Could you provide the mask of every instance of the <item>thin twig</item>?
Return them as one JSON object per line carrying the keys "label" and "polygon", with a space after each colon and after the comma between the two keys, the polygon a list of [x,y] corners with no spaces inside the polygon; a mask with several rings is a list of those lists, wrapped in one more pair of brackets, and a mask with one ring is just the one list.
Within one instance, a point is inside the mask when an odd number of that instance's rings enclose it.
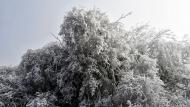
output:
{"label": "thin twig", "polygon": [[61,46],[63,46],[63,44],[61,40],[56,36],[52,33],[50,33],[54,38],[58,40]]}
{"label": "thin twig", "polygon": [[121,21],[119,20],[123,19],[132,14],[132,12],[130,12],[125,15],[121,15],[121,16],[117,21],[116,19],[115,23]]}

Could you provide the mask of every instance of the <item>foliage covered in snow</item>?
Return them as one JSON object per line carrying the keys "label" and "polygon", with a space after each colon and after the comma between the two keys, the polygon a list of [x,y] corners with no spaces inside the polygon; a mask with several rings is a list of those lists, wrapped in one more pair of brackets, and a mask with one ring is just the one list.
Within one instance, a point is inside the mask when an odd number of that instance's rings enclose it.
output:
{"label": "foliage covered in snow", "polygon": [[62,39],[60,43],[52,43],[40,49],[34,50],[29,50],[23,55],[21,63],[16,67],[2,67],[0,70],[0,106],[5,107],[190,107],[190,70],[188,65],[190,57],[190,45],[187,38],[182,41],[177,41],[170,30],[157,31],[146,25],[136,27],[136,28],[128,30],[124,29],[123,25],[119,21],[115,22],[111,22],[105,13],[103,13],[96,9],[92,10],[87,10],[73,8],[65,17],[59,34]]}

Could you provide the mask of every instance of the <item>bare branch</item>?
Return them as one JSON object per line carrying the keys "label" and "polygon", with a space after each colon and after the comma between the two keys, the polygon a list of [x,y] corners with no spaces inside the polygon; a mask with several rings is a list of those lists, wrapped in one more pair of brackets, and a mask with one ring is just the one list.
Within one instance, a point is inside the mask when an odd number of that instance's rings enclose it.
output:
{"label": "bare branch", "polygon": [[121,17],[117,20],[113,23],[115,23],[119,22],[122,18],[123,19],[132,14],[132,12],[130,12],[125,15],[121,15]]}
{"label": "bare branch", "polygon": [[63,44],[61,40],[56,36],[52,33],[50,33],[54,38],[58,40],[61,46],[63,46]]}

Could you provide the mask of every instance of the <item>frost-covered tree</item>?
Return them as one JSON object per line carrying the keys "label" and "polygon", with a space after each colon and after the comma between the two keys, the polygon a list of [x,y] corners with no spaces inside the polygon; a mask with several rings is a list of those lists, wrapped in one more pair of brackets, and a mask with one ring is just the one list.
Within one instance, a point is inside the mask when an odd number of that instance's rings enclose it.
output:
{"label": "frost-covered tree", "polygon": [[188,101],[189,103],[189,100],[186,95],[187,95],[189,84],[190,75],[189,77],[190,70],[188,68],[189,49],[190,45],[186,42],[190,39],[187,39],[187,38],[182,41],[180,41],[176,40],[175,35],[174,36],[170,30],[158,31],[160,32],[158,32],[153,29],[149,29],[149,27],[147,26],[141,26],[134,29],[127,34],[133,39],[129,41],[136,41],[131,43],[131,45],[135,43],[134,48],[136,48],[142,54],[148,55],[150,57],[156,59],[156,63],[157,63],[156,67],[158,70],[158,75],[160,79],[164,82],[164,87],[170,95],[168,95],[170,100],[174,100],[175,101],[170,101],[171,105],[169,106],[189,106]]}
{"label": "frost-covered tree", "polygon": [[[164,105],[168,102],[163,100],[165,94],[163,86],[164,84],[157,74],[158,69],[155,67],[157,66],[156,59],[154,59],[145,54],[135,46],[126,40],[128,37],[128,32],[123,29],[121,23],[117,22],[110,22],[106,15],[97,10],[84,11],[83,9],[73,9],[65,18],[64,22],[61,27],[61,31],[60,34],[63,38],[66,47],[69,51],[69,62],[67,71],[62,74],[68,76],[65,78],[71,78],[70,81],[75,81],[75,78],[80,86],[76,86],[74,90],[80,95],[70,95],[73,96],[77,96],[80,103],[79,105],[86,106],[101,106],[101,103],[105,106],[125,106],[129,102],[133,105],[138,104],[144,106],[151,106]],[[125,80],[129,77],[124,78],[129,71],[133,74],[128,85]],[[135,93],[128,93],[129,89]],[[68,84],[69,88],[74,87],[70,84]],[[128,88],[119,89],[124,86]],[[63,86],[64,90],[67,86]],[[70,98],[71,103],[73,98]],[[75,76],[76,73],[77,79]],[[105,105],[103,103],[107,103]]]}

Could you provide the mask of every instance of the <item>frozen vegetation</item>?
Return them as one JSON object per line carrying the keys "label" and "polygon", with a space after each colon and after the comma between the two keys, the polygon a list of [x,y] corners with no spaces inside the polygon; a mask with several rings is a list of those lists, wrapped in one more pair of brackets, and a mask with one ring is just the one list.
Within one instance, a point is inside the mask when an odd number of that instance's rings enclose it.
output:
{"label": "frozen vegetation", "polygon": [[73,8],[64,18],[59,34],[61,39],[55,43],[51,43],[41,49],[33,50],[29,50],[23,55],[22,60],[18,66],[14,67],[0,67],[0,107],[190,107],[190,41],[187,37],[180,41],[176,39],[174,34],[169,30],[158,31],[146,25],[138,26],[135,28],[125,29],[120,21],[111,22],[105,13],[100,12],[98,9],[94,10],[86,10]]}

